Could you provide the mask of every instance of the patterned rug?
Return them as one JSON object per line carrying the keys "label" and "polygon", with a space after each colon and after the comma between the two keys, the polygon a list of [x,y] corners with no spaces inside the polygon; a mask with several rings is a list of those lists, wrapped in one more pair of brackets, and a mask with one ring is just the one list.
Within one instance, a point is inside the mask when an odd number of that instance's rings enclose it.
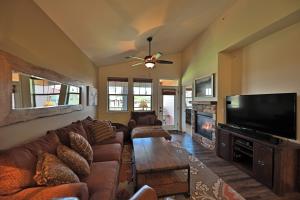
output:
{"label": "patterned rug", "polygon": [[[227,184],[219,177],[202,163],[199,159],[191,155],[188,155],[191,169],[191,194],[190,198],[186,198],[184,195],[179,195],[161,198],[161,200],[184,200],[188,199],[197,200],[243,200],[245,199]],[[124,146],[120,175],[119,186],[117,196],[117,200],[127,200],[133,195],[134,191],[134,183],[132,179],[132,171],[131,162],[132,146],[128,144]],[[170,144],[177,148],[177,152],[184,154],[188,154],[184,148],[180,144],[176,142],[170,142]]]}

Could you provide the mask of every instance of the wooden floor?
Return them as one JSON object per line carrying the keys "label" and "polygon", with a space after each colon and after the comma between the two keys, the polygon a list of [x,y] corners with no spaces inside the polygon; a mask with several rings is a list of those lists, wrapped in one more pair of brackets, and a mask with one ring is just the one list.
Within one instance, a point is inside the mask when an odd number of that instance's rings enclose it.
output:
{"label": "wooden floor", "polygon": [[247,200],[300,200],[300,194],[298,193],[286,195],[285,197],[279,197],[272,192],[271,190],[240,170],[230,163],[216,156],[214,151],[209,150],[205,148],[195,141],[192,138],[189,134],[185,134],[180,132],[173,132],[172,137],[172,141],[176,141],[180,143],[188,152],[192,154],[199,159],[208,167],[239,193]]}

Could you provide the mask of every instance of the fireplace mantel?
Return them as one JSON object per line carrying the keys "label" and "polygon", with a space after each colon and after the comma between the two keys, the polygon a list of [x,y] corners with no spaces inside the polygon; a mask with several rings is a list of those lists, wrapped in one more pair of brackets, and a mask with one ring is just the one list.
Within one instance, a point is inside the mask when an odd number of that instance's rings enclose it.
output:
{"label": "fireplace mantel", "polygon": [[200,105],[215,105],[218,103],[215,101],[191,101],[191,104]]}

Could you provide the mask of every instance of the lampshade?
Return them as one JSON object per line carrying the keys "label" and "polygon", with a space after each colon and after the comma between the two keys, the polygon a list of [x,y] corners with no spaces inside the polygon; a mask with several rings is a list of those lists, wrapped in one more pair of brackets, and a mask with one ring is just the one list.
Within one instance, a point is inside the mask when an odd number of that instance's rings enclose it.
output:
{"label": "lampshade", "polygon": [[155,64],[155,63],[150,61],[146,61],[145,64],[146,68],[154,68]]}

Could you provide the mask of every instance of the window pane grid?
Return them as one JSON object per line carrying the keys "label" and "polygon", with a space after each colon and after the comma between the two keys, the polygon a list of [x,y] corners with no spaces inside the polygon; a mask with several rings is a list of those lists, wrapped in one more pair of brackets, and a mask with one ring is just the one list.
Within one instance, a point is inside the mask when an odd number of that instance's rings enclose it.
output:
{"label": "window pane grid", "polygon": [[187,108],[191,108],[192,106],[191,102],[192,100],[192,90],[186,90],[185,93],[185,100],[186,106]]}
{"label": "window pane grid", "polygon": [[120,81],[108,81],[108,107],[109,111],[127,111],[128,109],[128,82]]}
{"label": "window pane grid", "polygon": [[152,83],[150,82],[134,82],[133,85],[134,104],[134,110],[137,111],[147,111],[152,110]]}

